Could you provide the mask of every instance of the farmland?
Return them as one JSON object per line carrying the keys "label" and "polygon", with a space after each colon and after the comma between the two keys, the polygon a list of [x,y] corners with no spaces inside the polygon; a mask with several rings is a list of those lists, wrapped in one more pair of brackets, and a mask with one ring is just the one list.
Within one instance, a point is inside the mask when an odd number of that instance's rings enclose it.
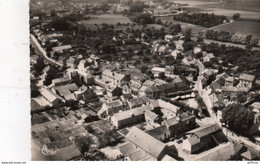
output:
{"label": "farmland", "polygon": [[117,24],[119,21],[122,25],[122,23],[126,24],[127,23],[131,23],[133,22],[126,17],[122,15],[107,14],[103,14],[101,15],[86,15],[91,17],[89,18],[91,19],[87,20],[80,21],[80,23],[88,25],[92,25],[96,24],[98,25],[103,23],[110,24]]}
{"label": "farmland", "polygon": [[192,24],[179,21],[177,21],[173,20],[173,16],[169,16],[167,17],[163,17],[159,18],[163,21],[162,22],[170,21],[174,24],[180,24],[183,30],[184,29],[191,28],[193,32],[193,33],[197,33],[202,30],[206,29],[206,28],[201,26],[195,25]]}
{"label": "farmland", "polygon": [[260,22],[246,21],[235,21],[235,22],[217,27],[212,29],[217,30],[222,30],[236,33],[241,34],[247,35],[252,34],[257,37],[260,38]]}

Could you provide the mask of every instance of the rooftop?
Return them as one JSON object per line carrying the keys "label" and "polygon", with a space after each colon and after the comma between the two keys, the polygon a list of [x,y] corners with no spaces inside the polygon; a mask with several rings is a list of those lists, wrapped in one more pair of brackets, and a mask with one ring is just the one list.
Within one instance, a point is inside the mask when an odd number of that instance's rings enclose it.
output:
{"label": "rooftop", "polygon": [[166,144],[165,144],[146,133],[136,127],[132,127],[128,134],[126,135],[126,139],[138,146],[149,154],[156,158],[160,157],[159,156],[166,147]]}
{"label": "rooftop", "polygon": [[256,76],[252,75],[243,73],[241,74],[240,74],[239,78],[240,80],[253,81],[255,77]]}

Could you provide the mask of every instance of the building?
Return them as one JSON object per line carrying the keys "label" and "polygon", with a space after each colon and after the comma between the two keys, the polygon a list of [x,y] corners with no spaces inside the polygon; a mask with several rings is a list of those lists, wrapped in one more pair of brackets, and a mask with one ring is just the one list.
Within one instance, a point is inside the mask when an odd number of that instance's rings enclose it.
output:
{"label": "building", "polygon": [[75,91],[78,91],[79,88],[78,87],[75,83],[71,83],[71,84],[56,86],[52,88],[52,90],[55,94],[56,93],[62,97],[66,99],[64,100],[72,100],[76,101],[77,100],[74,94]]}
{"label": "building", "polygon": [[52,83],[51,85],[54,86],[58,86],[65,85],[71,82],[72,80],[68,77],[63,77],[61,78],[54,79],[53,78]]}
{"label": "building", "polygon": [[[126,139],[138,149],[139,149],[149,156],[158,161],[162,160],[165,155],[167,155],[172,156],[170,157],[176,156],[177,152],[174,150],[168,147],[167,145],[156,139],[150,135],[141,130],[136,127],[132,127],[128,134],[126,135]],[[140,154],[141,152],[137,153],[135,154]]]}
{"label": "building", "polygon": [[234,78],[233,77],[229,77],[225,79],[225,86],[229,86],[233,87],[234,82]]}
{"label": "building", "polygon": [[[175,137],[181,136],[186,132],[190,130],[195,128],[196,127],[195,118],[197,118],[193,115],[189,115],[185,113],[184,113],[180,115],[164,121],[162,123],[163,126],[164,124],[169,132],[169,136],[167,137],[172,137],[177,138]],[[165,139],[167,139],[166,137]]]}
{"label": "building", "polygon": [[105,114],[106,116],[110,116],[114,115],[114,114],[119,112],[121,110],[122,112],[125,108],[123,104],[120,100],[114,100],[116,101],[108,102],[107,102],[103,104],[101,109],[98,111],[98,115],[101,117]]}
{"label": "building", "polygon": [[239,78],[239,82],[238,87],[242,87],[246,88],[251,89],[253,81],[254,81],[255,77],[254,75],[251,75],[243,73],[241,74],[240,74]]}
{"label": "building", "polygon": [[145,105],[149,102],[151,101],[146,97],[144,95],[143,97],[139,97],[131,99],[127,101],[128,103],[128,105],[130,108],[131,109],[139,107],[143,105]]}
{"label": "building", "polygon": [[62,105],[62,98],[56,94],[51,91],[50,89],[46,88],[45,89],[44,87],[40,89],[40,94],[52,105],[50,106],[57,107],[58,107]]}
{"label": "building", "polygon": [[165,69],[165,76],[172,75],[174,74],[174,66],[166,66]]}
{"label": "building", "polygon": [[151,70],[152,74],[153,72],[154,77],[159,77],[160,72],[161,73],[165,73],[165,68],[157,67],[153,67]]}
{"label": "building", "polygon": [[115,127],[119,129],[125,127],[138,123],[139,123],[146,120],[145,119],[144,115],[146,110],[152,110],[152,109],[149,105],[145,105],[147,106],[144,106],[137,108],[121,112],[114,114],[111,118],[111,122]]}
{"label": "building", "polygon": [[107,69],[103,71],[102,74],[102,81],[108,83],[109,83],[113,86],[115,86],[119,85],[124,81],[129,82],[130,80],[130,75],[126,75],[113,72],[110,71],[112,70]]}
{"label": "building", "polygon": [[184,140],[183,143],[183,150],[191,154],[198,153],[202,150],[213,147],[222,143],[227,142],[227,139],[221,130],[221,128],[216,124],[212,124],[210,125],[209,125],[195,129],[186,133],[190,134],[190,137]]}

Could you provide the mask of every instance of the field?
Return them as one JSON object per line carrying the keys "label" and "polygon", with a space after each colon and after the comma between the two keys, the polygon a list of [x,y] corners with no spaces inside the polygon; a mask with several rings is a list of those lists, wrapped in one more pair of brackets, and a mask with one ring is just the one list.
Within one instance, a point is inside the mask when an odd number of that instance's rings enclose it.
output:
{"label": "field", "polygon": [[223,3],[218,0],[176,0],[178,1],[173,1],[175,2],[189,5],[188,8],[195,8],[200,13],[199,8],[204,12],[212,12],[218,15],[224,15],[230,17],[232,17],[234,13],[238,13],[237,12],[241,14],[241,18],[250,19],[260,19],[260,1],[258,0],[223,0]]}
{"label": "field", "polygon": [[131,23],[133,22],[126,17],[122,15],[107,14],[104,14],[100,15],[86,15],[91,17],[91,19],[89,20],[84,20],[79,22],[87,25],[101,24],[103,23],[110,24],[117,24],[119,21],[122,25],[122,23]]}
{"label": "field", "polygon": [[235,21],[235,22],[228,24],[216,27],[217,28],[212,28],[215,30],[221,30],[233,32],[246,35],[252,34],[257,37],[260,38],[260,22],[246,21]]}
{"label": "field", "polygon": [[193,33],[197,33],[202,30],[207,29],[207,28],[201,26],[195,25],[188,23],[177,21],[173,20],[173,17],[171,16],[167,16],[169,17],[161,17],[159,18],[163,21],[161,22],[170,21],[174,23],[172,24],[180,24],[183,30],[184,29],[191,28]]}

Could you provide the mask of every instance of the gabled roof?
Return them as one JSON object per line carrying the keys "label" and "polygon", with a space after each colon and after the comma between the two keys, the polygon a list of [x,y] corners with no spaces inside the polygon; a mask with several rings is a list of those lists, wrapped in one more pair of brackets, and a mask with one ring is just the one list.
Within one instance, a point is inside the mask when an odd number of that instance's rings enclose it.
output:
{"label": "gabled roof", "polygon": [[247,150],[247,151],[241,154],[241,156],[242,156],[247,159],[250,160],[252,160],[258,157],[258,156],[249,150]]}
{"label": "gabled roof", "polygon": [[146,80],[143,84],[145,86],[150,87],[156,84],[154,83],[156,82],[154,82],[150,80]]}
{"label": "gabled roof", "polygon": [[203,137],[211,134],[221,129],[220,128],[218,125],[219,124],[211,124],[206,126],[200,127],[198,128],[188,132],[188,133],[192,133],[199,137]]}
{"label": "gabled roof", "polygon": [[128,144],[125,144],[119,147],[119,149],[123,156],[127,156],[132,153],[136,151],[136,149],[135,145],[131,143],[126,143]]}
{"label": "gabled roof", "polygon": [[169,119],[164,122],[169,126],[177,125],[179,122],[177,118],[178,117],[174,117],[174,118]]}
{"label": "gabled roof", "polygon": [[120,81],[126,76],[123,74],[115,73],[114,76],[115,79],[119,81]]}
{"label": "gabled roof", "polygon": [[164,125],[161,126],[147,131],[145,132],[152,136],[156,138],[156,137],[166,133],[168,130],[166,126]]}
{"label": "gabled roof", "polygon": [[113,72],[112,74],[111,70],[107,69],[103,71],[102,74],[103,75],[105,75],[111,77],[113,76]]}
{"label": "gabled roof", "polygon": [[119,100],[115,100],[117,101],[107,102],[106,104],[108,108],[109,108],[120,106],[124,104]]}
{"label": "gabled roof", "polygon": [[129,103],[133,106],[135,106],[138,105],[136,106],[140,105],[145,104],[150,101],[147,97],[143,96],[144,97],[140,97],[129,100]]}
{"label": "gabled roof", "polygon": [[112,117],[116,118],[118,121],[127,119],[135,116],[144,115],[144,112],[147,110],[152,110],[150,106],[148,105],[144,106],[141,107],[137,108],[136,108],[129,110],[120,112],[113,115]]}
{"label": "gabled roof", "polygon": [[61,78],[53,79],[52,82],[54,84],[60,83],[72,81],[71,80],[69,77],[63,77]]}
{"label": "gabled roof", "polygon": [[146,157],[147,155],[147,154],[144,150],[140,149],[137,151],[136,151],[129,155],[129,157],[131,160],[132,161],[137,161],[142,159]]}
{"label": "gabled roof", "polygon": [[240,80],[253,81],[255,77],[254,75],[253,75],[243,73],[239,75],[241,76],[239,78]]}
{"label": "gabled roof", "polygon": [[57,94],[53,93],[50,89],[46,88],[41,88],[40,91],[41,95],[46,98],[49,102],[52,102],[56,100],[57,99],[61,99]]}
{"label": "gabled roof", "polygon": [[56,90],[60,90],[65,89],[71,91],[75,91],[79,90],[78,86],[74,83],[72,83],[70,84],[58,86],[53,87],[55,91]]}
{"label": "gabled roof", "polygon": [[198,138],[199,137],[193,136],[192,136],[187,139],[188,141],[192,146],[195,145],[199,144],[200,142]]}
{"label": "gabled roof", "polygon": [[154,67],[150,70],[152,71],[161,72],[165,72],[165,68],[158,67]]}
{"label": "gabled roof", "polygon": [[146,110],[145,112],[145,116],[153,120],[154,120],[159,116],[157,114],[149,110]]}
{"label": "gabled roof", "polygon": [[167,82],[161,79],[157,78],[152,81],[160,85],[164,84],[168,83]]}
{"label": "gabled roof", "polygon": [[126,134],[126,139],[138,146],[149,154],[156,158],[157,158],[161,155],[162,151],[166,148],[166,144],[165,144],[146,133],[134,126],[134,128],[133,126],[127,135]]}

